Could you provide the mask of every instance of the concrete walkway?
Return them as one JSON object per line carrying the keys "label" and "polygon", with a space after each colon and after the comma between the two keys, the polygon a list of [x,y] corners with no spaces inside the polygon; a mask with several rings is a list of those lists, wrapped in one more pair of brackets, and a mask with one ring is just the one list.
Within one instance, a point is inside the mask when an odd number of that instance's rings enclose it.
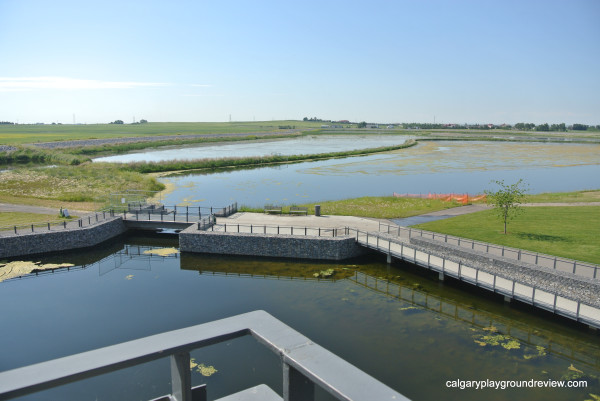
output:
{"label": "concrete walkway", "polygon": [[365,218],[350,216],[316,216],[312,215],[304,216],[300,216],[281,214],[274,214],[239,212],[226,218],[217,218],[217,224],[230,224],[251,225],[261,226],[265,225],[272,226],[284,226],[324,228],[350,227],[360,229],[366,231],[377,231],[379,227],[379,222],[389,222],[384,219]]}

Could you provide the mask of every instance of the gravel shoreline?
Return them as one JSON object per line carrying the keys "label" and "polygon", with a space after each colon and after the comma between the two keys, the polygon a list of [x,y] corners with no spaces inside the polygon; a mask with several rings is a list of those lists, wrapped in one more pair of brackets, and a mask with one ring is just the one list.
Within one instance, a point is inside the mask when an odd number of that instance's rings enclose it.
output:
{"label": "gravel shoreline", "polygon": [[143,142],[154,142],[168,140],[184,140],[193,139],[216,138],[242,137],[249,136],[266,137],[278,135],[291,135],[302,131],[295,128],[295,130],[287,130],[279,132],[263,132],[241,133],[209,134],[175,135],[149,136],[139,137],[124,137],[118,138],[96,139],[63,141],[51,142],[35,143],[31,145],[41,148],[48,149],[93,146],[106,145]]}

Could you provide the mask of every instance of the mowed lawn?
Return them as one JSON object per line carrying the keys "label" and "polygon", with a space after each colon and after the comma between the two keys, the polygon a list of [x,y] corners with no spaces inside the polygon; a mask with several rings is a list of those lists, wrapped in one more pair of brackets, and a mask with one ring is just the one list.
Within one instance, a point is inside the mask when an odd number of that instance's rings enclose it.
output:
{"label": "mowed lawn", "polygon": [[524,207],[522,213],[508,223],[508,235],[503,235],[503,223],[493,209],[422,224],[414,226],[422,229],[512,247],[599,264],[600,264],[600,206],[545,207]]}
{"label": "mowed lawn", "polygon": [[[66,220],[70,220],[59,217],[57,209],[57,214],[53,215],[47,214],[27,213],[21,212],[0,212],[0,229],[6,229],[16,225],[16,226],[32,224],[39,223],[52,222]],[[76,216],[72,216],[71,218],[76,218]]]}

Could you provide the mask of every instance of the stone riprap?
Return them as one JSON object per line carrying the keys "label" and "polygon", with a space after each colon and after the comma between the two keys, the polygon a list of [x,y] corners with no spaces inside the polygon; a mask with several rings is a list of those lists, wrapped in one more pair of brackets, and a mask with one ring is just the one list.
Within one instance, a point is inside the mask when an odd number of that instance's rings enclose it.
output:
{"label": "stone riprap", "polygon": [[349,236],[329,237],[306,236],[267,234],[229,233],[214,231],[198,231],[196,226],[192,226],[180,232],[179,237],[179,245],[182,252],[210,253],[254,256],[277,257],[308,259],[341,260],[359,256],[367,251],[356,243],[355,239]]}
{"label": "stone riprap", "polygon": [[584,303],[588,305],[600,308],[600,280],[588,278],[527,263],[499,256],[490,256],[490,254],[453,245],[430,239],[413,237],[410,241],[411,246],[421,251],[456,262],[460,262],[464,265],[477,268],[485,272],[528,285],[553,293],[565,298]]}
{"label": "stone riprap", "polygon": [[17,148],[12,146],[4,145],[0,145],[0,152],[7,152],[17,150]]}
{"label": "stone riprap", "polygon": [[10,236],[0,237],[0,258],[12,257],[68,250],[88,247],[93,246],[110,239],[123,233],[127,230],[121,217],[113,217],[99,223],[81,228],[68,228],[64,230],[33,233]]}

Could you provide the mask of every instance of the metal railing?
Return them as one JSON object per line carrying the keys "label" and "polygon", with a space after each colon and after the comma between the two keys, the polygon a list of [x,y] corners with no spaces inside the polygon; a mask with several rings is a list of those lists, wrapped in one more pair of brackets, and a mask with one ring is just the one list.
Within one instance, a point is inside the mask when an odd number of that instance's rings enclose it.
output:
{"label": "metal railing", "polygon": [[129,205],[128,210],[117,211],[119,210],[109,209],[113,214],[122,216],[124,220],[149,221],[182,222],[196,222],[207,216],[227,217],[238,211],[237,202],[225,207],[202,207],[186,206],[144,205],[139,206],[135,205]]}
{"label": "metal railing", "polygon": [[421,237],[444,242],[473,250],[489,253],[495,256],[500,256],[547,268],[569,273],[588,278],[600,279],[600,266],[590,263],[519,249],[497,245],[479,241],[407,227],[392,225],[379,222],[379,231],[396,235],[403,238]]}
{"label": "metal railing", "polygon": [[195,349],[248,335],[253,337],[281,358],[283,374],[283,399],[287,401],[303,400],[308,401],[315,399],[315,386],[319,386],[339,400],[386,400],[403,401],[407,398],[307,338],[264,311],[256,311],[178,330],[171,331],[135,340],[0,373],[0,400],[18,397],[133,366],[167,357],[171,360],[171,395],[160,398],[181,401],[192,401],[190,362],[190,351]]}
{"label": "metal railing", "polygon": [[40,233],[52,231],[56,231],[81,228],[92,226],[115,216],[111,211],[102,211],[100,212],[92,213],[78,219],[55,221],[41,222],[23,225],[16,225],[0,227],[0,236],[11,236],[35,233]]}
{"label": "metal railing", "polygon": [[550,292],[535,285],[527,284],[491,273],[480,268],[466,265],[446,258],[421,251],[415,247],[402,241],[355,229],[350,229],[350,234],[355,236],[357,242],[364,246],[429,269],[458,279],[467,282],[494,292],[532,305],[589,325],[600,329],[600,308],[595,307],[556,293]]}
{"label": "metal railing", "polygon": [[232,224],[224,223],[222,224],[216,224],[211,227],[211,231],[218,231],[234,233],[266,234],[304,236],[327,237],[335,237],[349,235],[349,228],[347,227],[326,228],[320,227],[292,226],[270,225],[240,224]]}

